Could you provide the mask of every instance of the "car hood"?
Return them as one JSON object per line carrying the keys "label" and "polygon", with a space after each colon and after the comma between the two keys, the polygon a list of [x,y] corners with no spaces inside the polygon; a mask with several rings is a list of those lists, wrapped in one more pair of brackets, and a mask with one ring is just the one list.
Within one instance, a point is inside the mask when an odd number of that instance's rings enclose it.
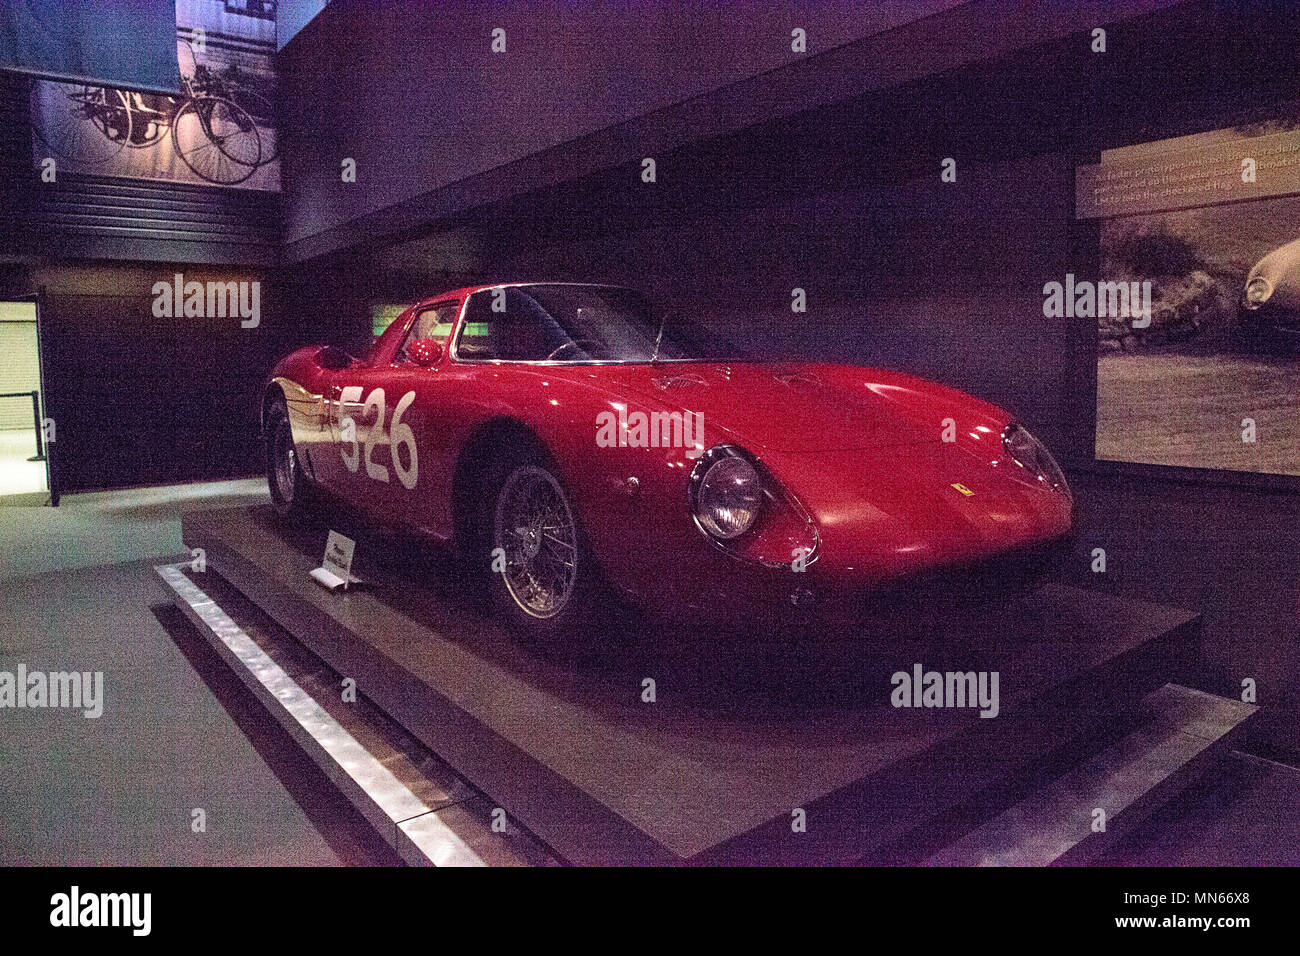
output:
{"label": "car hood", "polygon": [[1273,250],[1259,260],[1250,271],[1249,277],[1260,275],[1275,281],[1290,272],[1294,272],[1300,269],[1300,239],[1296,239]]}
{"label": "car hood", "polygon": [[958,444],[1001,431],[1009,417],[997,408],[955,390],[900,373],[825,363],[716,362],[676,362],[644,365],[572,366],[577,376],[596,380],[606,393],[678,410],[702,413],[706,434],[718,430],[756,453],[765,450],[788,452],[837,451],[939,443],[945,418],[953,419]]}
{"label": "car hood", "polygon": [[1069,531],[1073,520],[1072,503],[1066,494],[1018,479],[1014,466],[1001,459],[996,465],[970,449],[957,450],[949,445],[905,449],[873,449],[772,455],[769,464],[787,487],[793,490],[820,530],[824,571],[874,575],[900,574],[1004,553],[1022,546],[1057,538]]}

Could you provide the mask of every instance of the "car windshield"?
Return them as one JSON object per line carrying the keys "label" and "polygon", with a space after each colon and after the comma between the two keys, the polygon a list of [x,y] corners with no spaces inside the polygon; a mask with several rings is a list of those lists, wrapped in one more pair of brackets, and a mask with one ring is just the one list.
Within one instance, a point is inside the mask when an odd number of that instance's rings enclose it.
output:
{"label": "car windshield", "polygon": [[463,327],[456,341],[456,358],[466,360],[550,361],[581,364],[588,363],[714,360],[741,360],[746,356],[711,330],[656,309],[645,295],[634,290],[609,286],[541,284],[520,286],[505,286],[476,292],[470,299]]}

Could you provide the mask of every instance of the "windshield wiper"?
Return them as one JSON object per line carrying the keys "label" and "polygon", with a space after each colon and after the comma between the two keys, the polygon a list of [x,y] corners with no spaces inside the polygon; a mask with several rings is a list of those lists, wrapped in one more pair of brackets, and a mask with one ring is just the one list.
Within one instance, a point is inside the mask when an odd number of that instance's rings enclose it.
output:
{"label": "windshield wiper", "polygon": [[666,323],[667,314],[665,312],[661,317],[658,332],[656,338],[653,352],[650,360],[651,364],[656,363],[660,349]]}

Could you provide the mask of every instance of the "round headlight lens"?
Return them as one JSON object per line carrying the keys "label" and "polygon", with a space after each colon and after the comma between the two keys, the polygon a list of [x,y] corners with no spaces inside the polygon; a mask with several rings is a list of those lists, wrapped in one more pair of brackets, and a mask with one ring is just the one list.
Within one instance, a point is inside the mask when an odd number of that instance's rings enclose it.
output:
{"label": "round headlight lens", "polygon": [[1036,479],[1068,493],[1068,487],[1063,473],[1046,447],[1026,429],[1013,423],[1003,432],[1003,441],[1006,452],[1016,463],[1031,473]]}
{"label": "round headlight lens", "polygon": [[733,455],[720,458],[708,467],[701,479],[695,497],[697,519],[705,531],[714,536],[726,540],[735,538],[746,532],[757,519],[762,499],[761,482],[753,465],[743,457]]}
{"label": "round headlight lens", "polygon": [[1248,280],[1245,291],[1245,300],[1248,307],[1254,308],[1260,306],[1270,298],[1273,290],[1268,280],[1262,276],[1256,276]]}

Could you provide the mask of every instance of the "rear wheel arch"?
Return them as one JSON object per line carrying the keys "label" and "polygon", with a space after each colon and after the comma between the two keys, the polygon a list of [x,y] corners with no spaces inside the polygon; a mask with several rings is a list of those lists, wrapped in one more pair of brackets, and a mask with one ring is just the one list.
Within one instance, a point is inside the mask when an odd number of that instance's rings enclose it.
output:
{"label": "rear wheel arch", "polygon": [[261,433],[265,436],[267,418],[273,405],[278,402],[285,404],[287,410],[287,397],[278,382],[271,382],[264,391],[261,400],[259,420]]}

